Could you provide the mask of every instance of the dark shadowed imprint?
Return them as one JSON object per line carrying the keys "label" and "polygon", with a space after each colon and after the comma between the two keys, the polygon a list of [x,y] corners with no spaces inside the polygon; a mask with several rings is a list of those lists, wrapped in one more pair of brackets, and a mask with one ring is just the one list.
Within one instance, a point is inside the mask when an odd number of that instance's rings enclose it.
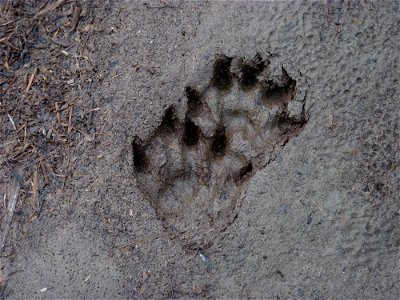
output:
{"label": "dark shadowed imprint", "polygon": [[166,111],[159,127],[147,141],[136,139],[132,142],[134,171],[139,189],[149,201],[172,238],[179,238],[188,248],[204,248],[210,245],[218,233],[226,229],[236,218],[240,204],[241,195],[249,179],[260,169],[267,165],[293,136],[298,135],[306,121],[304,110],[304,100],[296,98],[297,82],[291,78],[282,66],[278,75],[270,74],[270,60],[263,60],[259,54],[252,60],[221,55],[216,58],[210,82],[203,90],[198,90],[194,87],[186,87],[186,112],[184,118],[178,118],[175,107],[171,106]]}

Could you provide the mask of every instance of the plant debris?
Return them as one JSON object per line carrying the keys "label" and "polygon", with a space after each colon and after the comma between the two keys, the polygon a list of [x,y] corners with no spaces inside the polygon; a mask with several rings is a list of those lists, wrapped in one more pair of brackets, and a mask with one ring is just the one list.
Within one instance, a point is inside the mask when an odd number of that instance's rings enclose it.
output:
{"label": "plant debris", "polygon": [[[0,198],[18,199],[13,205],[12,213],[4,202],[0,207],[2,240],[1,251],[5,246],[8,229],[24,227],[46,209],[46,195],[50,192],[55,193],[63,189],[68,177],[71,154],[79,143],[93,141],[95,133],[89,120],[93,113],[93,104],[81,102],[86,88],[90,87],[95,68],[90,56],[90,42],[93,32],[92,1],[67,1],[63,0],[51,1],[38,0],[28,1],[1,1],[0,8],[0,183]],[[18,185],[19,196],[6,198],[5,186]],[[15,226],[10,223],[13,213]]]}

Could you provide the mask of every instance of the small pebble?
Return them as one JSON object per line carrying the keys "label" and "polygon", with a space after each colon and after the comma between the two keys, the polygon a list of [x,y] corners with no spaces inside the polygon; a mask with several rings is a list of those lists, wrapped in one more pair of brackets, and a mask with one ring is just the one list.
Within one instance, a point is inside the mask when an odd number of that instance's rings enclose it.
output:
{"label": "small pebble", "polygon": [[300,297],[303,297],[305,293],[305,292],[304,288],[301,288],[301,287],[297,289],[297,292]]}

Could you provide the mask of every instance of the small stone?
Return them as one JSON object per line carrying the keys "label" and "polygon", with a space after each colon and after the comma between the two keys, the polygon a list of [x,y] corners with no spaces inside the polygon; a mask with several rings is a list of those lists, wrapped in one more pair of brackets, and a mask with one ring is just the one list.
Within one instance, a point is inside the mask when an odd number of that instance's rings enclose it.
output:
{"label": "small stone", "polygon": [[305,293],[305,292],[304,288],[301,287],[297,289],[297,292],[300,297],[303,297]]}
{"label": "small stone", "polygon": [[288,103],[289,118],[295,121],[301,121],[303,117],[303,113],[302,115],[303,109],[303,103],[298,101],[292,101]]}

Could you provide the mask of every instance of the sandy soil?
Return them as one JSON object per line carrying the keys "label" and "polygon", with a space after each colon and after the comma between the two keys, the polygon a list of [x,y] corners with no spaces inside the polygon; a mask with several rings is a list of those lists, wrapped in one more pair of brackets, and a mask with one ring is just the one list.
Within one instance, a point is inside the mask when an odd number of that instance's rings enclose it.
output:
{"label": "sandy soil", "polygon": [[157,298],[396,299],[400,298],[399,115],[399,53],[400,5],[395,1],[218,2],[208,1],[66,1],[2,2],[0,87],[1,103],[0,172],[1,220],[0,296],[5,299],[41,298]]}

